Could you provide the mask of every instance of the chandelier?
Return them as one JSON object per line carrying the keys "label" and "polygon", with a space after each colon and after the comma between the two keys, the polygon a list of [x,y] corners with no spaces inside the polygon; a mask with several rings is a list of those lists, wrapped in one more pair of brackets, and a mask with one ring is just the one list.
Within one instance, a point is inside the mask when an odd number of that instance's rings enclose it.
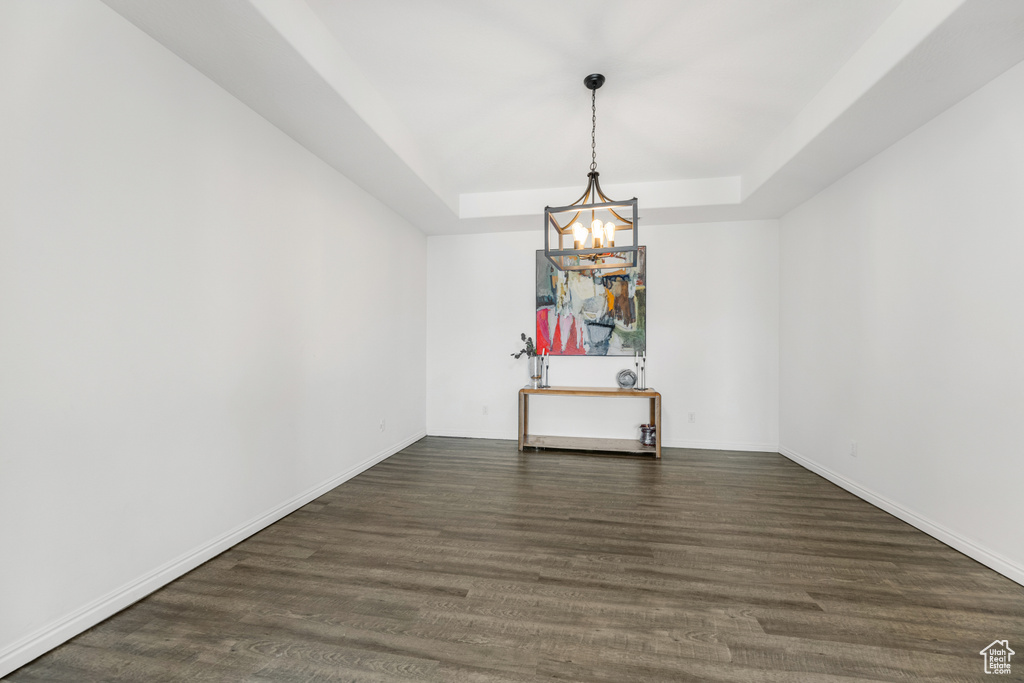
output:
{"label": "chandelier", "polygon": [[609,198],[601,190],[596,159],[596,90],[604,84],[606,78],[600,74],[591,74],[584,79],[584,85],[592,92],[592,160],[586,190],[576,201],[567,206],[545,207],[545,255],[559,271],[620,269],[637,265],[638,242],[637,223],[637,198],[618,202]]}

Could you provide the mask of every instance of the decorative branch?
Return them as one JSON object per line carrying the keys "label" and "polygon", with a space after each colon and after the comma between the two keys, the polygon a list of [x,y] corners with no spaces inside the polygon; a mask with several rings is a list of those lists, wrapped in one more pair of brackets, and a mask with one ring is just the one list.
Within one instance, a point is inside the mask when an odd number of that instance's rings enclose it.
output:
{"label": "decorative branch", "polygon": [[525,348],[521,349],[518,353],[509,354],[517,359],[525,354],[529,358],[535,357],[537,354],[532,337],[527,337],[525,333],[521,333],[521,340],[525,342]]}

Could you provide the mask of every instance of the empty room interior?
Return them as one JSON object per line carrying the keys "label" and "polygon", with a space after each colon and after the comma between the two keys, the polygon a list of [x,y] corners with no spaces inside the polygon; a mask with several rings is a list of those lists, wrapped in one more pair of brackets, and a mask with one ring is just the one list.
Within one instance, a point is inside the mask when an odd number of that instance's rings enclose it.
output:
{"label": "empty room interior", "polygon": [[3,0],[0,16],[0,679],[14,681],[806,682],[1024,680],[1024,3],[1017,0],[518,0],[146,0]]}

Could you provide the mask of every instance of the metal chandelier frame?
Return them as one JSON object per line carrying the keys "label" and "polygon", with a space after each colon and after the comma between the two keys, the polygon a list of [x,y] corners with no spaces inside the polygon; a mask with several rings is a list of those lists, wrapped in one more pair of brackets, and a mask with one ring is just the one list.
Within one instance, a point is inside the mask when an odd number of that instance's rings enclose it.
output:
{"label": "metal chandelier frame", "polygon": [[[638,242],[638,201],[636,197],[629,200],[618,201],[608,198],[601,189],[596,159],[596,90],[603,85],[605,78],[600,74],[591,74],[584,79],[584,83],[592,92],[592,158],[587,186],[583,194],[572,204],[556,207],[545,207],[545,235],[544,254],[556,269],[565,271],[620,269],[637,265]],[[595,230],[591,245],[588,249],[584,239],[581,244],[575,240],[573,226],[582,217],[589,215],[589,220],[594,221],[599,214],[612,217],[604,226],[613,225],[611,234],[616,237],[620,231],[628,231],[631,238],[629,245],[614,246],[615,239],[611,238],[612,245],[599,244],[606,241],[603,231],[600,237]],[[566,248],[565,242],[567,235],[574,248]],[[557,233],[557,249],[552,242],[552,235]],[[572,216],[567,220],[563,219],[566,214]]]}

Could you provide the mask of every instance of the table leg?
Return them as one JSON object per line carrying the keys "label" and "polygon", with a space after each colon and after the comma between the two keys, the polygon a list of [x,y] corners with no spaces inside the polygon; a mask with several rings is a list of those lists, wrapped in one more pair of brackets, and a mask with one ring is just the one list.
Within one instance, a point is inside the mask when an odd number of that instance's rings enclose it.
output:
{"label": "table leg", "polygon": [[527,434],[528,408],[528,395],[520,390],[519,397],[519,419],[518,450],[523,452],[525,439]]}
{"label": "table leg", "polygon": [[661,397],[659,393],[651,400],[652,406],[652,422],[655,426],[656,442],[656,458],[661,459],[662,430],[661,421]]}

